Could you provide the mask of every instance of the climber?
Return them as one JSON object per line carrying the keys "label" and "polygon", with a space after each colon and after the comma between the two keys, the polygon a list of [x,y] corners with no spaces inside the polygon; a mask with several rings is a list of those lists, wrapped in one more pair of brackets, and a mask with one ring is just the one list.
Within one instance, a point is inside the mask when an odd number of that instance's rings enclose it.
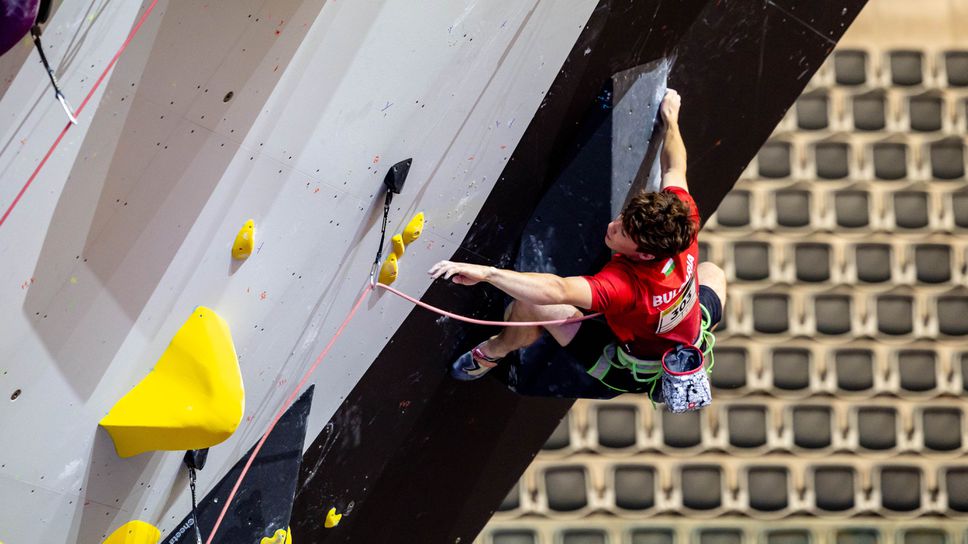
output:
{"label": "climber", "polygon": [[[698,263],[699,215],[686,183],[686,150],[680,134],[678,122],[681,99],[677,92],[668,89],[659,111],[666,128],[660,158],[662,171],[661,192],[636,194],[617,218],[608,224],[604,241],[614,256],[596,275],[569,277],[538,273],[525,273],[466,263],[440,261],[428,271],[434,279],[443,277],[463,286],[484,282],[492,284],[515,299],[506,310],[507,321],[561,320],[584,315],[578,308],[604,313],[604,318],[543,327],[572,359],[577,373],[593,375],[578,392],[561,396],[610,398],[624,392],[647,392],[658,402],[655,385],[630,372],[608,372],[608,381],[596,370],[606,349],[622,350],[622,360],[654,363],[668,350],[687,344],[703,348],[704,340],[721,319],[726,290],[725,275],[715,263]],[[547,337],[539,327],[508,327],[458,358],[452,365],[451,375],[458,380],[476,380],[495,367],[505,355]],[[622,364],[609,360],[605,366]]]}

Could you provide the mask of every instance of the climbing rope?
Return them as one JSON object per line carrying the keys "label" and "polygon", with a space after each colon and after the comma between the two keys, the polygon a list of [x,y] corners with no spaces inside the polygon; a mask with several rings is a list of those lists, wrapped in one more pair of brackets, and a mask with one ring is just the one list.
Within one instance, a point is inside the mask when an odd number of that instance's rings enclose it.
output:
{"label": "climbing rope", "polygon": [[[138,32],[147,18],[154,8],[158,0],[153,0],[131,31],[123,43],[91,87],[88,93],[78,107],[72,114],[75,119],[79,116],[120,56]],[[36,167],[31,175],[0,218],[0,227],[1,227],[35,179],[74,122],[69,120]],[[66,103],[61,101],[62,105]]]}

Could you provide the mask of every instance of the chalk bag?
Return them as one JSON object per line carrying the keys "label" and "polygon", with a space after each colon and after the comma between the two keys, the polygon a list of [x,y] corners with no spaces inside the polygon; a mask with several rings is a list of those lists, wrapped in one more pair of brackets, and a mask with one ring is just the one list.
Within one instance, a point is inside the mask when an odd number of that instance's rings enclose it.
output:
{"label": "chalk bag", "polygon": [[663,374],[662,379],[662,391],[667,409],[674,413],[682,413],[701,409],[712,402],[710,385],[707,374],[704,369],[704,360],[703,353],[695,346],[681,345],[665,352],[662,359]]}

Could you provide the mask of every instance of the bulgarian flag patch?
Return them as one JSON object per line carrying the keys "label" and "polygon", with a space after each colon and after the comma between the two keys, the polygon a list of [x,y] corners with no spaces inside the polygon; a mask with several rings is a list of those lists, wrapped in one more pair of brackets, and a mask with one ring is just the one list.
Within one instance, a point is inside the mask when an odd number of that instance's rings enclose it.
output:
{"label": "bulgarian flag patch", "polygon": [[666,262],[661,271],[665,276],[669,276],[675,268],[674,260],[671,258]]}

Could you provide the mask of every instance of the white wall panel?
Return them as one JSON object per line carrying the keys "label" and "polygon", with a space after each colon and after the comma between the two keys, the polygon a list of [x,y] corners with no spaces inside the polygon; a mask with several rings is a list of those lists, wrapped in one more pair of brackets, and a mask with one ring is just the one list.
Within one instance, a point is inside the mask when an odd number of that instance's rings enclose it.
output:
{"label": "white wall panel", "polygon": [[[596,3],[590,0],[546,1],[222,1],[161,3],[0,232],[0,422],[6,436],[0,454],[0,502],[18,507],[0,510],[0,540],[17,543],[95,542],[129,519],[141,519],[167,529],[187,512],[187,485],[177,453],[150,453],[122,460],[96,422],[148,372],[195,305],[209,305],[230,322],[246,386],[246,411],[241,427],[227,442],[214,448],[200,478],[201,494],[256,441],[286,396],[337,328],[366,280],[378,240],[382,176],[396,160],[415,159],[404,192],[394,200],[391,228],[398,230],[419,209],[428,215],[424,236],[404,256],[397,286],[417,296],[429,285],[424,270],[456,250]],[[64,118],[33,55],[22,64],[0,63],[11,81],[0,102],[0,204],[5,208],[63,126]],[[139,16],[137,3],[94,3],[64,0],[44,35],[69,98],[77,104]],[[412,307],[385,294],[372,296],[312,380],[318,384],[308,434],[315,437]],[[236,232],[249,217],[256,221],[257,251],[243,264],[232,262],[229,249]],[[16,401],[7,400],[15,388],[23,391]]]}

